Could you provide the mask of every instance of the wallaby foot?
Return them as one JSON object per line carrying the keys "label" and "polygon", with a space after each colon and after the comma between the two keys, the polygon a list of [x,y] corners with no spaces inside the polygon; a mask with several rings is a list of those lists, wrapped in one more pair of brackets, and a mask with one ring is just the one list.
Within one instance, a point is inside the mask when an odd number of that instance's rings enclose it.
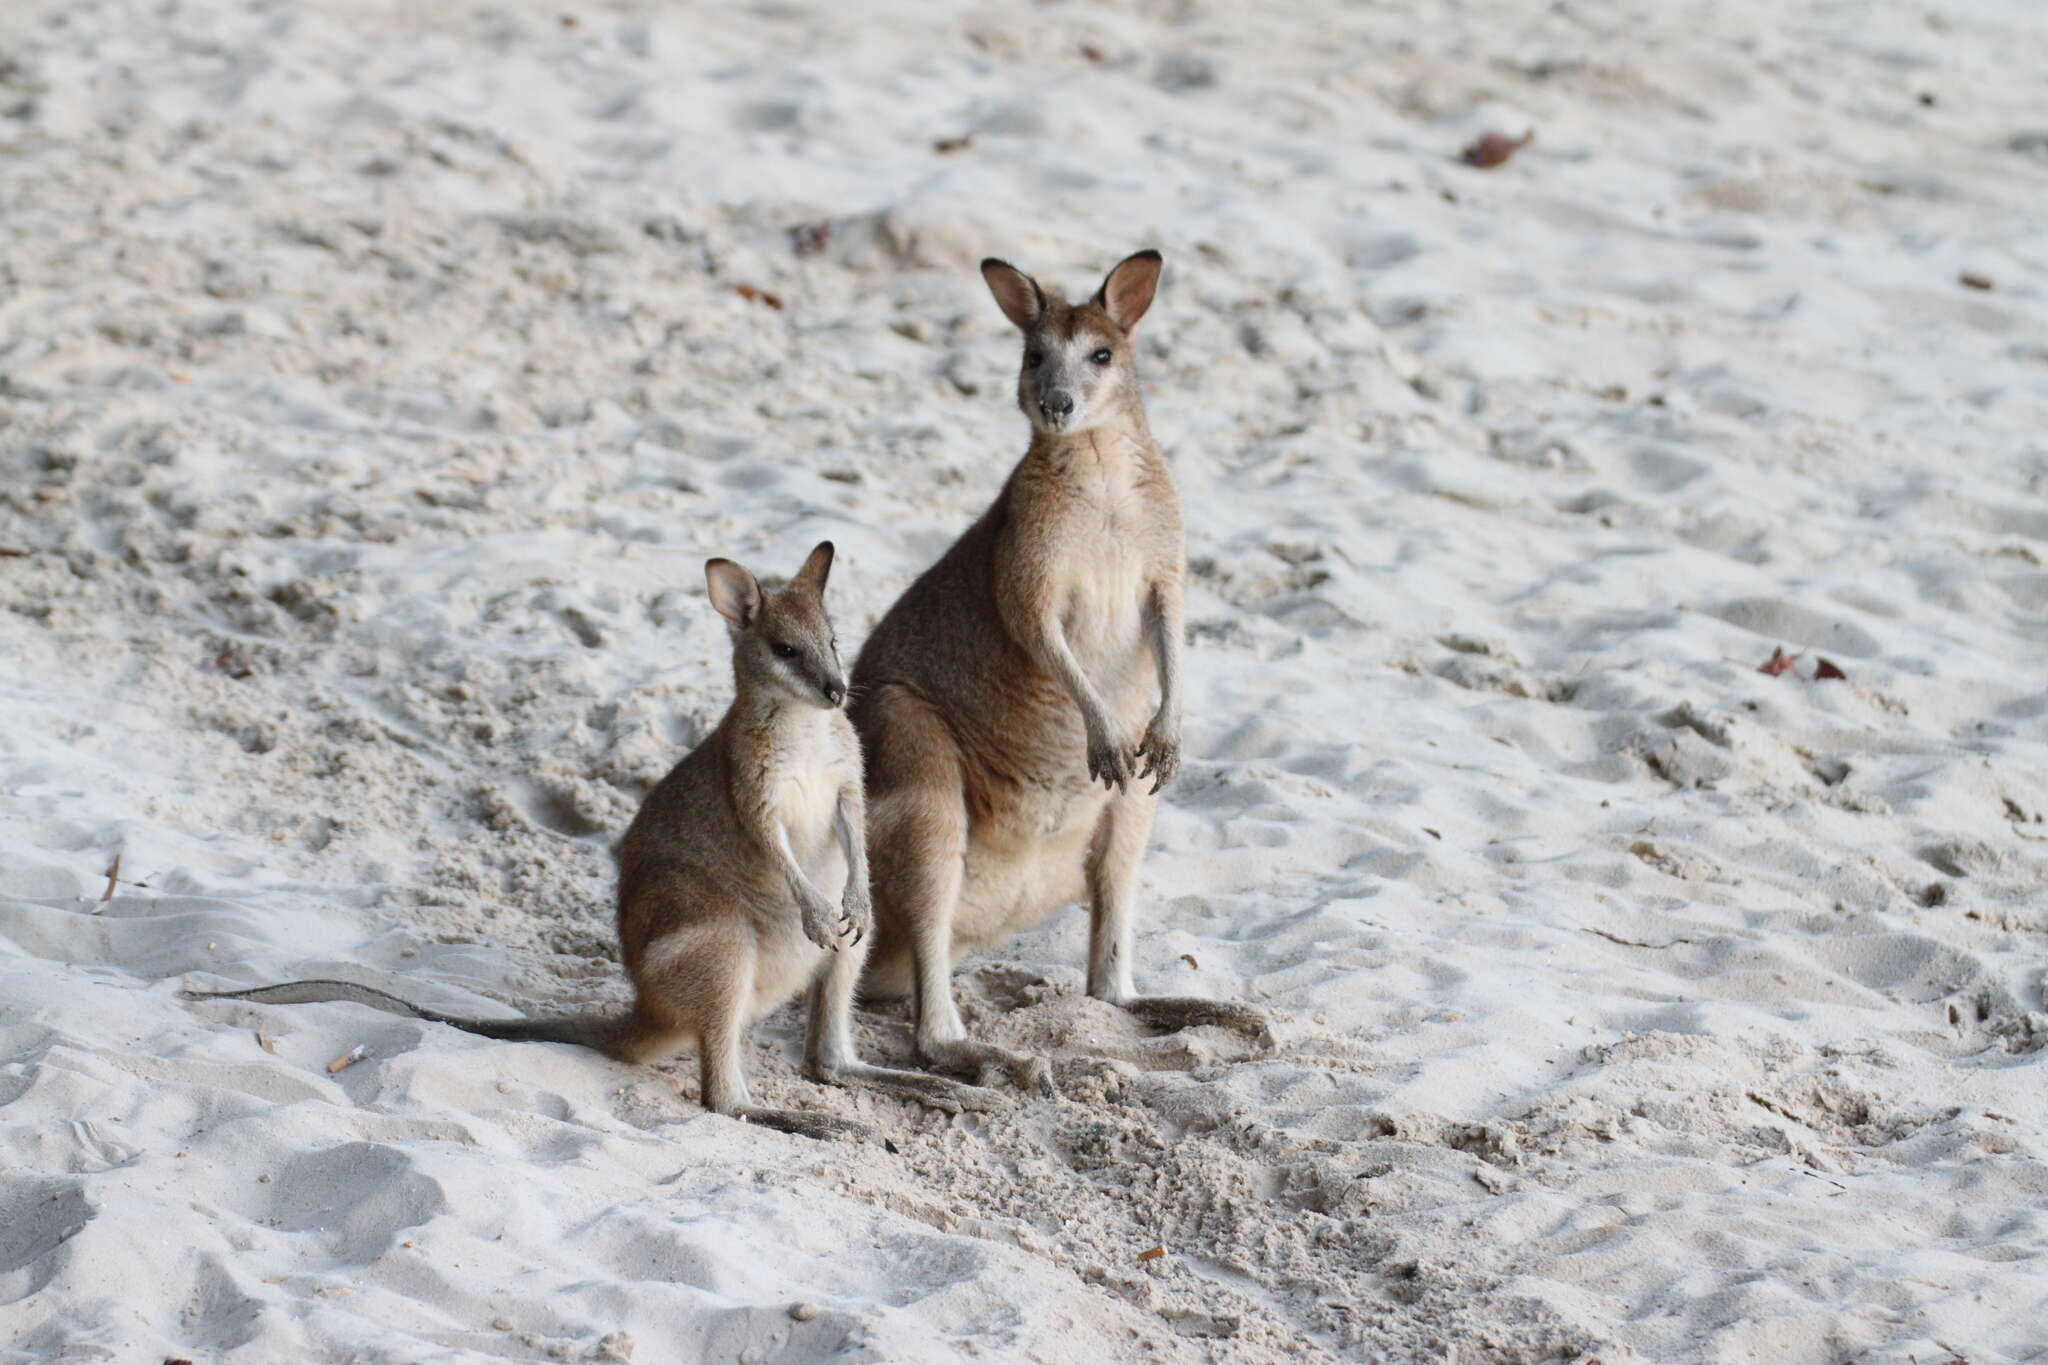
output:
{"label": "wallaby foot", "polygon": [[921,1043],[918,1047],[921,1062],[934,1070],[974,1077],[979,1086],[988,1086],[1000,1078],[1021,1089],[1033,1091],[1046,1098],[1055,1098],[1057,1094],[1047,1062],[1042,1058],[1014,1052],[992,1045],[963,1040]]}
{"label": "wallaby foot", "polygon": [[1134,997],[1122,1002],[1122,1007],[1148,1026],[1173,1031],[1202,1026],[1218,1026],[1255,1040],[1268,1036],[1268,1018],[1263,1012],[1244,1005],[1192,997]]}
{"label": "wallaby foot", "polygon": [[1009,1100],[999,1092],[979,1085],[972,1085],[925,1073],[881,1067],[860,1063],[846,1063],[833,1068],[813,1070],[812,1078],[822,1084],[867,1087],[909,1099],[949,1114],[958,1114],[965,1111],[988,1112],[1007,1107]]}
{"label": "wallaby foot", "polygon": [[735,1108],[728,1116],[788,1134],[820,1140],[829,1140],[843,1138],[867,1140],[874,1136],[872,1130],[858,1122],[811,1111],[762,1108],[749,1105]]}

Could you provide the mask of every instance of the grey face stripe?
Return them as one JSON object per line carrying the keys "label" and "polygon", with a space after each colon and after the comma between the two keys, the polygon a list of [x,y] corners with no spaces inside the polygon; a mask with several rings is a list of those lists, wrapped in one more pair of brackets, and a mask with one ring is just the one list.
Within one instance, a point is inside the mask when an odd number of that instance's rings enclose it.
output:
{"label": "grey face stripe", "polygon": [[[1043,336],[1034,340],[1030,348],[1042,351],[1043,359],[1033,374],[1035,381],[1034,404],[1040,408],[1040,416],[1050,424],[1071,425],[1085,418],[1090,409],[1091,392],[1107,368],[1095,364],[1089,357],[1101,349],[1114,349],[1113,341],[1090,330],[1062,338]],[[1063,414],[1045,411],[1048,400],[1062,393],[1073,402],[1071,410]]]}
{"label": "grey face stripe", "polygon": [[777,659],[778,663],[796,680],[821,696],[826,696],[828,686],[836,686],[844,693],[844,683],[838,679],[836,669],[828,670],[821,657],[808,650],[801,650],[795,659]]}

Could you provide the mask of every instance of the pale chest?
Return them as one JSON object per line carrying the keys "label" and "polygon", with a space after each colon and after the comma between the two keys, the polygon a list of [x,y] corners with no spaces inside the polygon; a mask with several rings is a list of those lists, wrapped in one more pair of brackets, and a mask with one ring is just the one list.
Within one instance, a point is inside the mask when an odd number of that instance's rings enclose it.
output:
{"label": "pale chest", "polygon": [[834,844],[836,815],[840,792],[859,779],[856,742],[842,712],[817,710],[790,716],[763,737],[752,786],[770,826],[785,829],[799,862],[807,866]]}
{"label": "pale chest", "polygon": [[1141,643],[1144,608],[1152,579],[1148,557],[1141,546],[1108,537],[1076,550],[1061,566],[1067,579],[1063,617],[1070,644],[1083,659],[1107,662],[1137,650]]}
{"label": "pale chest", "polygon": [[1112,666],[1128,663],[1144,651],[1144,626],[1153,590],[1163,579],[1180,575],[1177,513],[1154,492],[1148,497],[1137,490],[1110,488],[1076,500],[1063,536],[1058,562],[1063,590],[1063,621],[1071,645],[1084,663]]}

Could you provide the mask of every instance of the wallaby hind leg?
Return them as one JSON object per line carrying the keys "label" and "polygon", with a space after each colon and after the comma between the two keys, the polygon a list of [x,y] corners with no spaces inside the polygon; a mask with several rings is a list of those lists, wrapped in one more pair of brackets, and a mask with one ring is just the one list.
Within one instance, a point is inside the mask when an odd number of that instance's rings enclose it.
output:
{"label": "wallaby hind leg", "polygon": [[1149,793],[1132,792],[1116,796],[1108,803],[1089,849],[1087,871],[1091,915],[1087,988],[1089,995],[1125,1009],[1150,1026],[1171,1030],[1214,1024],[1253,1038],[1264,1037],[1268,1026],[1264,1014],[1247,1006],[1192,997],[1137,996],[1133,981],[1137,873],[1150,835],[1156,801]]}
{"label": "wallaby hind leg", "polygon": [[744,1073],[741,1048],[751,1012],[755,946],[750,928],[734,919],[701,920],[675,929],[653,944],[635,976],[638,995],[634,1018],[642,1038],[695,1034],[699,1053],[700,1103],[709,1111],[814,1139],[865,1133],[863,1126],[827,1115],[759,1107],[753,1102]]}
{"label": "wallaby hind leg", "polygon": [[1005,1101],[997,1092],[924,1073],[874,1066],[860,1061],[852,1040],[852,998],[866,955],[866,944],[857,944],[830,955],[812,984],[809,999],[806,1068],[811,1078],[823,1084],[865,1086],[893,1093],[950,1113],[1000,1108]]}
{"label": "wallaby hind leg", "polygon": [[878,921],[888,923],[896,940],[908,942],[914,970],[913,1010],[915,1047],[925,1066],[973,1077],[985,1084],[998,1073],[1020,1087],[1054,1093],[1046,1061],[968,1039],[951,991],[953,922],[962,889],[968,834],[963,763],[949,732],[923,702],[890,690],[875,696],[864,738],[871,764],[868,816],[871,880]]}

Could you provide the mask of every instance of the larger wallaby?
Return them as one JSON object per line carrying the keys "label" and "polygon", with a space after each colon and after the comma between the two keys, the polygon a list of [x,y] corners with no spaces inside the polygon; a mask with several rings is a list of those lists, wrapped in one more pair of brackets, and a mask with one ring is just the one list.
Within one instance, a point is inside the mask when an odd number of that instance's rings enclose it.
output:
{"label": "larger wallaby", "polygon": [[914,990],[915,1045],[926,1065],[975,1075],[999,1068],[1019,1084],[1050,1088],[1044,1061],[968,1040],[950,989],[955,958],[1033,925],[1058,908],[1086,899],[1091,915],[1087,992],[1166,1028],[1213,1022],[1252,1032],[1264,1027],[1256,1010],[1197,999],[1137,996],[1132,975],[1136,881],[1159,790],[1180,768],[1184,550],[1182,516],[1173,479],[1147,428],[1134,367],[1132,333],[1152,301],[1163,263],[1157,251],[1142,251],[1116,265],[1090,300],[1071,305],[1004,261],[986,259],[980,271],[1004,314],[1024,336],[1017,396],[1033,439],[992,507],[891,607],[855,663],[852,717],[866,749],[877,942],[864,989],[879,996]]}
{"label": "larger wallaby", "polygon": [[716,558],[705,565],[710,602],[730,625],[736,698],[718,727],[650,792],[619,847],[618,922],[623,961],[637,997],[630,1013],[496,1021],[449,1016],[353,983],[311,980],[230,992],[186,992],[187,997],[283,1004],[352,1001],[496,1038],[585,1044],[626,1062],[654,1062],[695,1041],[705,1108],[792,1132],[821,1137],[858,1127],[822,1114],[755,1107],[748,1090],[739,1049],[749,1025],[810,985],[806,1070],[816,1081],[881,1087],[949,1111],[990,1106],[992,1093],[925,1074],[870,1066],[859,1061],[851,1039],[851,1000],[866,954],[871,913],[865,839],[861,749],[842,707],[847,693],[823,599],[834,546],[819,544],[787,587],[769,593],[739,564]]}

